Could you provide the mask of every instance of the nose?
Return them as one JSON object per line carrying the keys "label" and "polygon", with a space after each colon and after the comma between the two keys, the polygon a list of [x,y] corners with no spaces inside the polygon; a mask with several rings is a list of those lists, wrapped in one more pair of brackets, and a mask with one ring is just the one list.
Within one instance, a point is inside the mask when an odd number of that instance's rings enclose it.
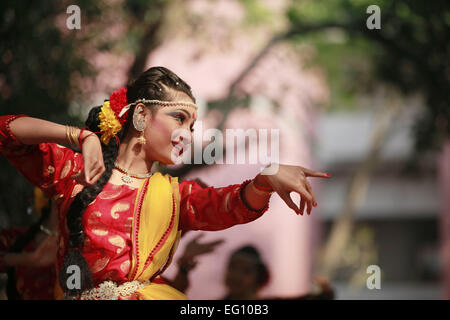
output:
{"label": "nose", "polygon": [[181,142],[185,145],[187,145],[191,143],[192,139],[192,133],[188,135],[185,134],[180,136],[180,142]]}

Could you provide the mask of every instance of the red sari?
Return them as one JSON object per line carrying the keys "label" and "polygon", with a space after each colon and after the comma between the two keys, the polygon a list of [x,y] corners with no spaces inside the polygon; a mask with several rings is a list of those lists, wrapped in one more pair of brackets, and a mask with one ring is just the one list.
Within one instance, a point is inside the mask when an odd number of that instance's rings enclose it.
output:
{"label": "red sari", "polygon": [[[144,275],[152,263],[152,259],[158,260],[156,252],[166,245],[170,247],[170,255],[161,257],[158,266],[159,271],[153,271],[146,275],[145,279],[149,277],[153,281],[159,281],[154,276],[165,270],[170,262],[179,239],[170,233],[186,230],[222,230],[238,224],[248,223],[260,217],[268,208],[268,202],[262,210],[256,211],[250,208],[242,199],[242,189],[251,181],[246,179],[243,183],[220,188],[209,187],[203,188],[194,181],[184,181],[178,184],[177,179],[167,175],[150,179],[139,190],[125,185],[119,186],[107,183],[102,191],[85,211],[82,222],[87,236],[82,253],[89,265],[96,285],[105,280],[109,280],[119,283],[138,279],[140,274]],[[15,168],[33,184],[42,189],[46,196],[56,201],[58,207],[60,234],[58,256],[58,271],[61,266],[63,258],[67,250],[68,238],[65,216],[75,195],[84,187],[71,178],[83,169],[83,159],[81,154],[54,143],[42,143],[38,145],[23,145],[13,136],[8,124],[19,116],[1,116],[0,121],[0,154],[8,158]],[[153,185],[159,181],[176,188],[170,199],[173,203],[172,217],[168,217],[166,232],[161,235],[160,240],[147,259],[139,262],[138,246],[142,228],[152,228],[147,219],[144,226],[139,226],[140,213],[135,207],[148,203],[150,200],[144,197],[148,187],[151,191],[151,179],[156,179]]]}

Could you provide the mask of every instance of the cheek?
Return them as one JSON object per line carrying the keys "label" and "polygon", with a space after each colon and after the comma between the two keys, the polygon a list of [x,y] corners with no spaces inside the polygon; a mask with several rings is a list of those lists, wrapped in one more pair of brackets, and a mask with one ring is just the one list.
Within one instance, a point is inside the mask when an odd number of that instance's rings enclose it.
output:
{"label": "cheek", "polygon": [[154,143],[156,147],[161,148],[166,146],[164,145],[170,146],[171,144],[171,137],[173,130],[172,126],[167,122],[155,119],[156,120],[152,122],[151,128],[148,133],[149,139]]}

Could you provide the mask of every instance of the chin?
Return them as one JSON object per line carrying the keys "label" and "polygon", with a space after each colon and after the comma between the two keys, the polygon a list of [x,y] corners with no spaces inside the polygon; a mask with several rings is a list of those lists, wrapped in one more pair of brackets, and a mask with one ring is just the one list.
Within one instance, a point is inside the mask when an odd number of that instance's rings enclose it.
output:
{"label": "chin", "polygon": [[173,165],[180,164],[176,162],[172,160],[172,159],[169,154],[169,156],[167,157],[161,157],[161,160],[160,158],[159,163],[163,164],[164,165]]}

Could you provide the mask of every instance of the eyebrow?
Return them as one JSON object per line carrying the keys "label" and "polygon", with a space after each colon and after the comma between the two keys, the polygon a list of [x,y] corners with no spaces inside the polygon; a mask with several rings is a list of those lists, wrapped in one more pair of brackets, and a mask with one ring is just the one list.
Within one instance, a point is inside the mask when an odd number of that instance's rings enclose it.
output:
{"label": "eyebrow", "polygon": [[188,117],[189,118],[191,118],[191,114],[185,110],[183,109],[178,109],[175,111],[181,111],[185,113]]}
{"label": "eyebrow", "polygon": [[[177,109],[173,112],[181,111],[185,113],[188,117],[190,119],[192,118],[191,114],[187,111],[183,109]],[[196,119],[195,121],[195,118],[193,123],[195,123]]]}

